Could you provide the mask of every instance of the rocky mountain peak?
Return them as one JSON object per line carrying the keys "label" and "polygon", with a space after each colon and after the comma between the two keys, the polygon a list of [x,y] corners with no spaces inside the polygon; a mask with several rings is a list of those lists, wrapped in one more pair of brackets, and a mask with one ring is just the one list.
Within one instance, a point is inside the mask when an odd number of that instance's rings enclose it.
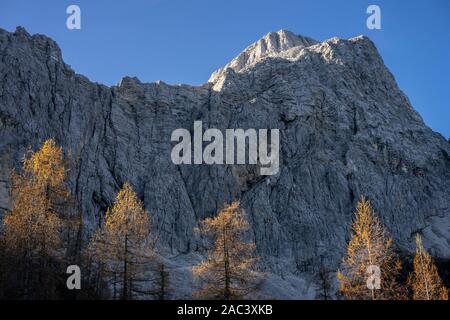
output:
{"label": "rocky mountain peak", "polygon": [[[36,150],[47,138],[52,138],[66,150],[71,150],[77,160],[71,170],[68,185],[78,203],[78,210],[83,217],[85,238],[89,237],[102,222],[102,218],[124,182],[128,181],[139,195],[158,227],[158,245],[171,255],[170,262],[178,297],[191,298],[190,267],[206,252],[202,240],[195,231],[202,219],[216,215],[224,203],[239,199],[252,226],[251,235],[255,241],[262,265],[269,275],[267,283],[271,296],[282,298],[305,297],[303,278],[323,264],[335,270],[344,254],[356,203],[363,194],[370,200],[398,248],[407,255],[415,251],[415,233],[423,234],[424,244],[433,256],[448,259],[450,255],[450,197],[450,144],[442,136],[428,128],[415,111],[387,68],[373,43],[366,36],[345,40],[335,38],[320,42],[285,31],[270,33],[247,48],[241,54],[211,77],[214,86],[173,86],[161,82],[146,84],[133,77],[124,77],[117,86],[109,87],[96,84],[66,68],[55,41],[41,35],[29,35],[23,28],[13,33],[0,29],[0,215],[8,209],[11,169],[18,169],[29,146]],[[278,174],[270,177],[259,175],[254,165],[175,165],[171,160],[171,133],[180,127],[192,130],[194,121],[202,121],[205,127],[223,130],[230,129],[268,128],[280,130],[280,169]]]}
{"label": "rocky mountain peak", "polygon": [[280,53],[295,47],[304,48],[318,43],[319,42],[311,38],[298,35],[286,30],[280,30],[276,32],[270,32],[254,43],[249,46],[229,63],[212,74],[208,82],[214,83],[228,68],[230,68],[237,72],[258,62],[265,57],[276,56]]}
{"label": "rocky mountain peak", "polygon": [[17,26],[16,30],[12,34],[4,30],[0,29],[0,45],[3,43],[11,45],[6,49],[13,51],[17,54],[22,54],[30,50],[35,52],[33,58],[42,59],[46,61],[52,61],[52,63],[63,63],[63,60],[61,50],[58,44],[53,39],[41,34],[30,35],[26,29],[21,26]]}

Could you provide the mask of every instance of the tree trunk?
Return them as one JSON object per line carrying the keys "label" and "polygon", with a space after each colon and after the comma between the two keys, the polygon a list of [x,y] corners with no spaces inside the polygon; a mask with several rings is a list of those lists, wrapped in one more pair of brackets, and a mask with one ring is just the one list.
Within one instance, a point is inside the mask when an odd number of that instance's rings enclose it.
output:
{"label": "tree trunk", "polygon": [[128,236],[125,236],[125,256],[123,264],[123,286],[122,299],[124,300],[128,300],[128,276],[127,272],[128,262]]}

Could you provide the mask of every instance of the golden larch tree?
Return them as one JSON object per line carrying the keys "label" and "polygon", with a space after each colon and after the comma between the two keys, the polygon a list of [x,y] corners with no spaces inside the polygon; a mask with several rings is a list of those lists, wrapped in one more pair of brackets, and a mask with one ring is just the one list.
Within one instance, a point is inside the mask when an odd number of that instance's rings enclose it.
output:
{"label": "golden larch tree", "polygon": [[245,233],[251,227],[244,215],[243,209],[240,208],[240,203],[237,201],[224,207],[215,218],[208,218],[202,221],[199,231],[205,235],[212,236],[213,240],[212,247],[208,252],[208,258],[203,261],[192,269],[194,277],[198,281],[200,286],[194,293],[195,297],[210,299],[238,299],[258,290],[261,284],[255,270],[255,263],[257,259],[254,255],[255,244],[245,240]]}
{"label": "golden larch tree", "polygon": [[448,300],[448,291],[438,273],[437,268],[433,260],[426,250],[424,249],[420,235],[416,234],[416,254],[414,258],[414,270],[407,280],[412,290],[414,300]]}
{"label": "golden larch tree", "polygon": [[[347,253],[342,261],[341,268],[338,272],[338,279],[340,283],[340,291],[347,299],[364,300],[404,299],[404,289],[398,284],[397,279],[401,270],[401,263],[393,249],[393,243],[392,239],[388,237],[386,230],[374,212],[371,203],[362,197],[357,205],[354,219],[352,227],[353,233],[347,247]],[[374,267],[379,268],[380,274],[380,288],[378,289],[376,285],[367,285],[371,275],[370,270]]]}
{"label": "golden larch tree", "polygon": [[121,291],[119,298],[126,300],[131,299],[141,292],[140,283],[145,282],[145,267],[151,260],[153,255],[151,248],[149,215],[142,202],[134,191],[129,183],[125,183],[123,187],[119,192],[116,197],[113,207],[107,211],[104,223],[102,227],[94,236],[90,247],[98,266],[104,272],[107,279],[114,287],[114,292]]}
{"label": "golden larch tree", "polygon": [[12,210],[5,215],[3,221],[3,241],[8,257],[12,258],[13,269],[22,274],[16,281],[16,287],[23,291],[23,298],[36,298],[36,295],[48,297],[52,280],[49,275],[56,256],[60,255],[61,234],[63,222],[57,212],[64,200],[69,197],[69,193],[66,189],[64,183],[66,171],[62,148],[56,145],[53,139],[46,140],[39,151],[29,153],[23,160],[23,169],[21,173],[11,172],[11,200]]}

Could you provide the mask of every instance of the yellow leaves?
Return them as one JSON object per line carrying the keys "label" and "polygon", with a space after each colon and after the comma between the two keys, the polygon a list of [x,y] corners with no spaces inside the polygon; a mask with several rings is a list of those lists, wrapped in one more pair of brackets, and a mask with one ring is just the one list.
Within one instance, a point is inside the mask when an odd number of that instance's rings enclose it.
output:
{"label": "yellow leaves", "polygon": [[[349,299],[386,299],[403,296],[403,291],[398,285],[396,280],[401,268],[401,264],[392,248],[392,239],[388,237],[386,232],[378,217],[374,213],[372,205],[363,196],[357,204],[353,225],[353,232],[352,237],[348,244],[347,250],[347,254],[342,261],[342,268],[337,275],[340,282],[340,291]],[[367,285],[367,271],[370,266],[376,266],[380,268],[381,272],[381,290],[368,289]]]}
{"label": "yellow leaves", "polygon": [[222,228],[226,228],[240,230],[244,231],[249,229],[250,225],[246,220],[241,211],[243,211],[239,208],[240,204],[239,201],[236,201],[223,208],[220,212],[217,217],[213,218],[206,218],[202,223],[204,227],[204,231],[213,233]]}
{"label": "yellow leaves", "polygon": [[[372,205],[362,197],[357,206],[353,225],[353,234],[347,248],[347,255],[343,258],[341,268],[337,274],[340,285],[340,290],[347,299],[407,299],[405,288],[397,283],[396,279],[403,266],[393,250],[393,242],[392,238],[387,237],[387,233],[378,218],[373,211]],[[416,241],[417,250],[414,260],[414,272],[408,277],[408,283],[413,292],[413,299],[418,300],[448,300],[448,292],[438,274],[437,269],[431,257],[423,247],[421,239],[417,234]],[[375,265],[379,267],[381,272],[381,290],[369,290],[366,284],[367,277],[366,270],[369,265]]]}
{"label": "yellow leaves", "polygon": [[40,150],[31,154],[31,157],[23,159],[23,165],[24,173],[32,176],[40,183],[49,185],[52,187],[61,185],[65,178],[65,174],[66,170],[63,161],[63,151],[61,147],[58,147],[53,139],[49,139],[44,142]]}
{"label": "yellow leaves", "polygon": [[90,246],[90,251],[98,267],[103,270],[110,279],[122,285],[122,299],[132,298],[133,290],[133,283],[136,278],[143,278],[144,266],[153,260],[153,255],[150,242],[150,226],[148,213],[129,183],[125,183],[123,187],[118,193],[112,208],[107,211],[104,224],[97,232],[92,239]]}
{"label": "yellow leaves", "polygon": [[215,218],[208,218],[202,221],[200,230],[203,234],[212,236],[214,240],[212,246],[208,252],[208,258],[191,269],[195,278],[200,281],[200,286],[194,293],[194,297],[216,299],[232,299],[242,297],[256,289],[258,283],[256,274],[253,270],[257,258],[252,255],[255,248],[255,243],[244,241],[244,234],[251,227],[246,219],[238,201],[236,201],[224,207]]}
{"label": "yellow leaves", "polygon": [[340,270],[338,270],[337,275],[337,276],[339,283],[339,291],[343,293],[347,298],[351,298],[353,296],[349,293],[351,292],[352,285],[349,278],[344,275]]}
{"label": "yellow leaves", "polygon": [[408,277],[408,282],[413,292],[413,300],[448,300],[448,291],[444,285],[432,258],[431,257],[424,248],[422,242],[420,235],[416,234],[416,254],[414,260],[414,272]]}
{"label": "yellow leaves", "polygon": [[128,236],[131,238],[136,238],[144,241],[148,233],[149,221],[149,217],[142,202],[138,198],[129,183],[125,183],[123,187],[119,192],[117,196],[113,207],[106,212],[104,231],[109,235],[113,237],[119,237]]}
{"label": "yellow leaves", "polygon": [[4,239],[9,249],[13,250],[17,253],[24,251],[29,254],[37,252],[42,255],[49,255],[60,246],[60,233],[62,226],[62,220],[53,209],[54,200],[50,195],[49,189],[53,188],[62,190],[65,176],[65,170],[62,157],[62,149],[56,146],[54,140],[46,140],[39,151],[31,153],[30,157],[23,160],[23,172],[19,174],[12,172],[12,211],[6,214],[4,218]]}

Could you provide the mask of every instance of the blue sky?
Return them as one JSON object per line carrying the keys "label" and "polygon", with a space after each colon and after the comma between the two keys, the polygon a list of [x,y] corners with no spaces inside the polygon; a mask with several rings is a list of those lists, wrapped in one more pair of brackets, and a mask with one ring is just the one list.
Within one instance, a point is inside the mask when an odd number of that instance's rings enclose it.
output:
{"label": "blue sky", "polygon": [[[18,25],[22,25],[31,33],[41,33],[52,37],[62,48],[64,59],[77,72],[85,75],[92,80],[109,85],[115,84],[125,75],[136,76],[146,83],[160,79],[168,83],[185,83],[197,85],[206,82],[212,72],[225,64],[247,46],[268,32],[283,29],[322,40],[335,36],[347,38],[362,34],[368,35],[376,44],[385,62],[412,103],[432,129],[450,138],[450,0],[389,0],[383,1],[347,0],[343,1],[321,0],[304,1],[264,0],[130,0],[126,1],[112,0],[57,0],[49,1],[0,0],[0,27],[12,31]],[[380,5],[382,16],[382,30],[368,30],[366,26],[366,8],[371,4]],[[71,4],[80,5],[82,30],[68,30],[66,26],[66,7]]]}

